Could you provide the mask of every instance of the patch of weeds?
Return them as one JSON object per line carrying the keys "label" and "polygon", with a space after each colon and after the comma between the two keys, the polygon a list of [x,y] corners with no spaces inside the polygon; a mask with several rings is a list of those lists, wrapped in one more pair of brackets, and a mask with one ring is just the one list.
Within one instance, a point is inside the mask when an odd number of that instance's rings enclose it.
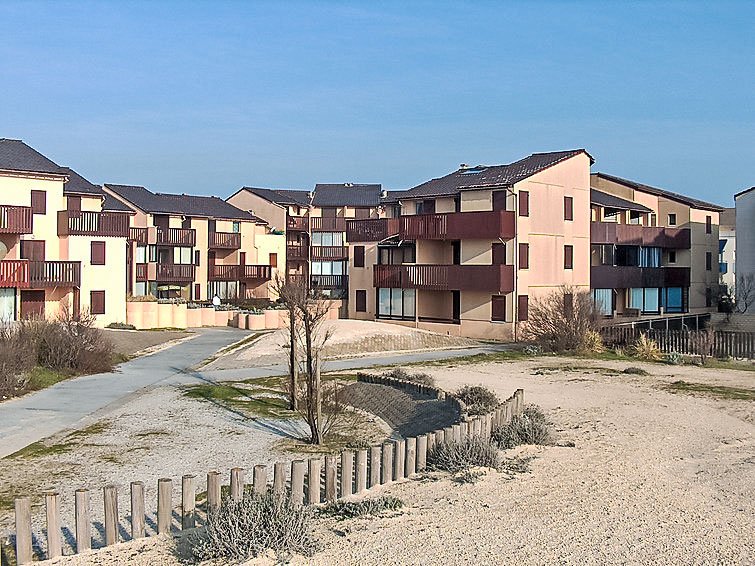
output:
{"label": "patch of weeds", "polygon": [[39,366],[35,366],[30,372],[28,381],[26,385],[26,390],[35,391],[47,388],[57,383],[74,377],[74,374],[70,372],[58,371]]}
{"label": "patch of weeds", "polygon": [[636,367],[633,366],[626,368],[621,372],[624,374],[646,376],[651,375],[646,370]]}
{"label": "patch of weeds", "polygon": [[466,469],[452,476],[452,482],[460,484],[475,484],[480,481],[485,474],[482,470]]}
{"label": "patch of weeds", "polygon": [[485,439],[475,436],[460,442],[445,442],[435,445],[427,454],[427,465],[432,470],[444,470],[455,474],[476,467],[482,467],[498,469],[500,465],[500,455],[496,446]]}
{"label": "patch of weeds", "polygon": [[[244,389],[235,385],[222,384],[202,384],[189,386],[184,389],[184,395],[190,398],[207,401],[228,409],[240,412],[249,417],[264,418],[292,418],[298,415],[294,412],[289,410],[287,401],[280,390],[272,389],[264,391]],[[252,381],[261,385],[262,379]],[[264,393],[272,393],[274,396],[263,396]],[[260,394],[256,398],[255,394]]]}
{"label": "patch of weeds", "polygon": [[719,399],[732,400],[744,400],[751,401],[755,400],[755,389],[710,385],[706,384],[681,381],[676,381],[665,386],[668,391],[676,393],[682,393],[706,395]]}
{"label": "patch of weeds", "polygon": [[386,512],[396,511],[403,507],[403,503],[400,499],[390,496],[383,496],[373,499],[366,499],[357,502],[345,501],[336,501],[329,503],[319,510],[322,515],[335,517],[339,520],[343,520],[350,519],[367,515],[378,516]]}
{"label": "patch of weeds", "polygon": [[265,333],[260,332],[256,332],[235,343],[225,347],[218,351],[215,355],[215,357],[229,353],[250,343],[256,340]]}
{"label": "patch of weeds", "polygon": [[131,436],[137,438],[146,438],[162,436],[168,436],[170,433],[164,430],[152,430],[148,431],[137,432]]}
{"label": "patch of weeds", "polygon": [[122,462],[120,458],[117,455],[113,454],[104,454],[99,457],[101,461],[112,464],[116,465],[120,465]]}
{"label": "patch of weeds", "polygon": [[84,428],[69,433],[66,438],[72,440],[82,439],[94,435],[101,434],[110,429],[112,425],[109,421],[104,420],[92,424]]}
{"label": "patch of weeds", "polygon": [[537,405],[529,404],[524,407],[523,413],[515,416],[506,424],[493,430],[491,437],[493,442],[503,449],[508,449],[520,445],[532,444],[541,445],[552,445],[555,440],[555,433],[552,427],[547,421],[543,412]]}
{"label": "patch of weeds", "polygon": [[116,365],[122,363],[124,363],[131,360],[134,356],[127,354],[118,352],[114,354],[113,359],[113,364]]}
{"label": "patch of weeds", "polygon": [[410,373],[402,368],[396,368],[381,374],[385,377],[431,386],[435,386],[435,382],[434,378],[428,374],[420,372],[416,373]]}
{"label": "patch of weeds", "polygon": [[725,369],[747,371],[755,371],[755,364],[750,361],[744,361],[740,362],[736,361],[719,360],[713,359],[707,359],[704,367],[715,369]]}
{"label": "patch of weeds", "polygon": [[531,467],[530,462],[536,458],[534,456],[528,457],[518,457],[504,459],[501,465],[501,471],[508,473],[510,475],[525,473],[531,472]]}
{"label": "patch of weeds", "polygon": [[357,438],[353,439],[346,443],[345,448],[349,450],[368,450],[372,445],[370,442],[363,438]]}
{"label": "patch of weeds", "polygon": [[37,441],[9,455],[5,458],[12,459],[18,458],[33,459],[53,455],[66,453],[71,451],[76,444],[72,442],[65,442],[49,445],[42,441]]}

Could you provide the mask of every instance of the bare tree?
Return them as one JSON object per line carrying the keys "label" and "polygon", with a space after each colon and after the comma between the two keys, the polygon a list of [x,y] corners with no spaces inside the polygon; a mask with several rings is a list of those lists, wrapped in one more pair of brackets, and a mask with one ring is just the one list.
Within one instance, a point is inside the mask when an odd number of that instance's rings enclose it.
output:
{"label": "bare tree", "polygon": [[708,358],[713,356],[714,352],[715,338],[715,332],[713,328],[709,327],[707,329],[692,332],[690,336],[690,340],[693,352],[700,356],[703,366],[707,363]]}
{"label": "bare tree", "polygon": [[289,406],[290,410],[298,410],[298,350],[300,327],[299,305],[304,304],[308,292],[306,282],[303,278],[294,279],[287,281],[279,274],[273,283],[273,288],[282,303],[286,308],[288,316],[287,325],[289,333],[289,381],[288,386],[290,399]]}
{"label": "bare tree", "polygon": [[600,326],[601,314],[588,292],[578,291],[571,287],[564,286],[548,295],[534,301],[530,307],[528,320],[524,333],[526,338],[536,341],[544,347],[554,351],[578,350],[586,346],[588,342],[594,339]]}
{"label": "bare tree", "polygon": [[744,274],[737,277],[735,290],[736,306],[737,311],[741,313],[746,313],[755,302],[755,273]]}

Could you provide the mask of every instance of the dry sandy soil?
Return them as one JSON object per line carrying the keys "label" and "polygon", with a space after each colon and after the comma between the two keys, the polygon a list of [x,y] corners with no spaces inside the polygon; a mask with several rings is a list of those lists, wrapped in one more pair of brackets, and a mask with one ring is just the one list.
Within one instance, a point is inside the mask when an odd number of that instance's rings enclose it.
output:
{"label": "dry sandy soil", "polygon": [[[755,413],[752,400],[729,399],[725,390],[694,395],[670,391],[667,386],[677,380],[753,390],[755,375],[751,372],[617,362],[538,358],[523,361],[427,368],[447,390],[465,383],[484,383],[506,397],[517,387],[525,388],[527,401],[541,405],[555,424],[561,444],[572,440],[576,446],[521,447],[507,454],[535,455],[530,472],[509,477],[492,472],[475,485],[458,485],[447,480],[414,480],[391,486],[388,491],[404,500],[406,509],[389,517],[320,522],[318,529],[324,549],[310,559],[294,557],[293,564],[334,565],[371,564],[623,564],[752,564],[755,553]],[[179,566],[169,541],[154,539],[62,561],[69,566],[129,564]],[[618,372],[629,365],[642,366],[651,376],[629,375]]]}
{"label": "dry sandy soil", "polygon": [[113,344],[116,352],[127,355],[131,355],[141,351],[155,348],[175,340],[184,339],[193,336],[192,332],[182,331],[121,330],[105,329],[103,331]]}
{"label": "dry sandy soil", "polygon": [[[325,357],[332,358],[379,352],[417,350],[466,347],[477,346],[479,342],[466,338],[456,337],[379,322],[340,319],[323,322],[322,332],[332,332],[332,337],[326,342]],[[282,363],[286,361],[288,355],[283,345],[288,341],[288,330],[283,329],[266,334],[248,345],[235,349],[219,357],[202,368],[208,370],[235,369]]]}

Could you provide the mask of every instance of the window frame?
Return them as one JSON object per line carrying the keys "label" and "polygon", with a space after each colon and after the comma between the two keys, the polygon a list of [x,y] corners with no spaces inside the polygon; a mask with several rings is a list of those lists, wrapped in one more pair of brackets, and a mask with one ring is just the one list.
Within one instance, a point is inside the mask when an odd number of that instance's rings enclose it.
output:
{"label": "window frame", "polygon": [[[106,312],[106,295],[105,290],[90,290],[90,314],[97,315],[104,315]],[[100,307],[100,300],[101,302],[101,309],[96,307]]]}
{"label": "window frame", "polygon": [[564,221],[573,221],[573,196],[564,196]]}

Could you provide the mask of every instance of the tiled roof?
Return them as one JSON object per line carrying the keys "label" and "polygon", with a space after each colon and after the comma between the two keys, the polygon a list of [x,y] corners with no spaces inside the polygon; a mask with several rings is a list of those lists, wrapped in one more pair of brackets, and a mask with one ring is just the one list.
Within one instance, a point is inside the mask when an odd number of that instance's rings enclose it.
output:
{"label": "tiled roof", "polygon": [[65,174],[58,165],[20,140],[0,138],[0,169],[16,171],[44,173],[51,174]]}
{"label": "tiled roof", "polygon": [[719,212],[725,210],[721,206],[662,189],[646,185],[633,181],[600,172],[590,174],[593,177],[602,178],[625,186],[640,191],[657,196],[661,196],[687,205],[694,208]]}
{"label": "tiled roof", "polygon": [[243,187],[242,190],[246,190],[271,202],[279,204],[294,204],[304,206],[309,206],[309,192],[304,190],[282,189],[273,189],[250,187]]}
{"label": "tiled roof", "polygon": [[258,220],[255,216],[248,212],[243,211],[217,197],[213,197],[178,194],[154,193],[141,186],[107,184],[104,186],[132,205],[146,212],[156,214],[177,214],[194,217],[202,217],[241,220]]}
{"label": "tiled roof", "polygon": [[381,197],[381,203],[389,204],[393,203],[397,203],[400,199],[406,196],[409,191],[405,190],[389,190],[385,192],[385,197]]}
{"label": "tiled roof", "polygon": [[314,193],[313,206],[341,206],[372,207],[380,205],[381,189],[381,184],[364,184],[345,183],[341,184],[316,184]]}
{"label": "tiled roof", "polygon": [[755,190],[755,186],[752,187],[744,190],[734,195],[735,199],[740,196]]}
{"label": "tiled roof", "polygon": [[510,186],[545,169],[574,156],[584,153],[593,161],[584,149],[546,153],[536,153],[510,164],[491,166],[481,165],[460,169],[443,177],[430,180],[406,191],[405,198],[417,198],[434,196],[451,195],[468,189]]}
{"label": "tiled roof", "polygon": [[621,210],[628,210],[644,212],[653,212],[652,210],[640,204],[629,201],[595,189],[591,189],[590,194],[591,204],[597,204],[604,207]]}
{"label": "tiled roof", "polygon": [[93,195],[104,196],[105,193],[101,187],[92,183],[73,170],[67,167],[61,167],[60,169],[64,174],[68,176],[68,180],[64,186],[64,194]]}

